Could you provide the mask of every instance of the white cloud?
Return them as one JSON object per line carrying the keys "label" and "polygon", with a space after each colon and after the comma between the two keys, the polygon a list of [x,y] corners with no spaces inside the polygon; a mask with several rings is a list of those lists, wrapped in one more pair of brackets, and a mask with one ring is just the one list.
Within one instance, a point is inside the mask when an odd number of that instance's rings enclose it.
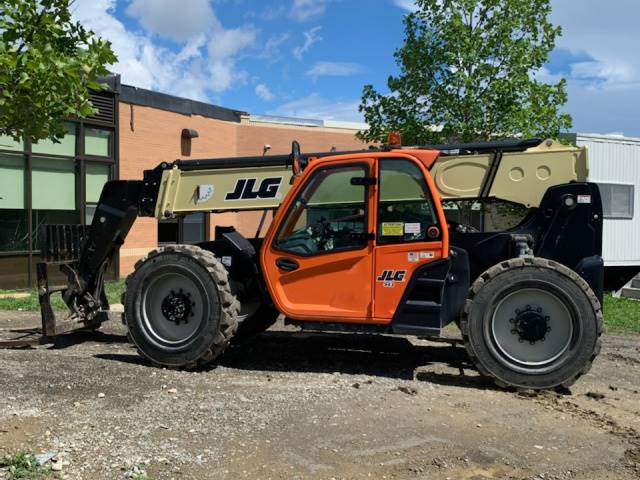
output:
{"label": "white cloud", "polygon": [[314,81],[323,76],[352,76],[361,72],[362,68],[357,63],[343,62],[318,61],[310,69],[305,72],[305,75],[311,77]]}
{"label": "white cloud", "polygon": [[235,67],[236,55],[242,50],[251,45],[255,42],[256,32],[251,28],[246,29],[234,29],[220,30],[212,35],[208,45],[209,67],[212,75],[211,82],[211,87],[213,91],[220,92],[226,90],[231,86],[234,81],[243,82],[244,72],[237,72]]}
{"label": "white cloud", "polygon": [[325,12],[327,0],[293,0],[290,12],[290,16],[294,19],[300,22],[304,22],[310,19],[321,15]]}
{"label": "white cloud", "polygon": [[415,3],[415,0],[394,0],[393,3],[398,7],[407,11],[412,12],[417,10],[417,7]]}
{"label": "white cloud", "polygon": [[[129,7],[130,13],[137,17],[145,32],[135,32],[128,30],[115,16],[116,0],[94,0],[73,3],[73,14],[79,21],[102,37],[112,42],[114,50],[118,56],[118,61],[111,69],[121,74],[123,83],[205,101],[211,92],[221,92],[244,80],[246,73],[237,68],[237,59],[243,51],[255,43],[256,30],[250,26],[233,29],[225,29],[216,18],[207,1],[181,2],[178,9],[171,0],[152,1],[134,0]],[[155,35],[181,42],[182,48],[177,52],[157,44],[154,40]],[[170,21],[160,7],[171,7],[171,17],[175,22]],[[145,6],[149,7],[149,11],[142,11]],[[202,20],[206,20],[206,29]]]}
{"label": "white cloud", "polygon": [[255,93],[262,99],[269,102],[273,100],[274,99],[274,95],[266,84],[258,84],[255,88]]}
{"label": "white cloud", "polygon": [[282,33],[273,36],[269,38],[265,44],[263,49],[258,58],[268,59],[273,61],[277,60],[280,56],[281,51],[281,47],[290,39],[290,33]]}
{"label": "white cloud", "polygon": [[335,120],[363,122],[363,118],[360,112],[358,112],[359,100],[330,100],[323,97],[316,93],[314,93],[305,97],[285,103],[266,113],[272,115],[294,117],[312,119]]}
{"label": "white cloud", "polygon": [[302,60],[304,55],[308,52],[313,45],[323,40],[319,33],[323,27],[317,26],[307,31],[304,32],[305,41],[301,46],[295,47],[292,51],[293,55],[299,60]]}
{"label": "white cloud", "polygon": [[128,15],[136,19],[148,32],[178,41],[183,41],[195,35],[205,32],[213,26],[221,28],[208,0],[132,0],[126,11]]}

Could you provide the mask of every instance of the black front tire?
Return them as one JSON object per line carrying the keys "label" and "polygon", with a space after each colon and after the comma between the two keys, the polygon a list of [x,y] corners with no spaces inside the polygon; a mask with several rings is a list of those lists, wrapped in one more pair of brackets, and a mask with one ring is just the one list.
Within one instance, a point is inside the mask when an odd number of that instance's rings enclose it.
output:
{"label": "black front tire", "polygon": [[[589,370],[593,361],[600,351],[603,319],[600,303],[585,280],[567,267],[544,258],[516,258],[498,264],[483,273],[472,285],[460,322],[460,326],[468,354],[481,374],[492,379],[498,386],[531,389],[546,389],[560,386],[568,387]],[[535,322],[527,323],[527,318],[521,323],[515,318],[509,318],[511,331],[497,328],[496,324],[505,320],[496,319],[500,307],[511,294],[527,290],[541,293],[539,298],[548,298],[553,305],[548,308],[567,313],[565,321],[562,314],[556,324],[561,326],[544,333],[544,323],[542,333],[536,333]],[[545,340],[557,341],[552,336],[562,329],[567,339],[565,346],[549,352],[547,359],[544,352]],[[544,353],[534,361],[527,361],[509,354],[518,349],[510,334],[524,345],[522,357]],[[528,309],[535,310],[531,305],[523,305],[510,316],[517,317],[516,311],[526,316]],[[565,322],[570,322],[569,326],[561,327]],[[525,294],[524,304],[529,303]],[[530,329],[526,333],[523,324]],[[510,348],[502,347],[506,342]],[[563,340],[557,344],[563,346]]]}
{"label": "black front tire", "polygon": [[[213,361],[225,350],[236,331],[239,303],[231,291],[227,272],[222,264],[212,253],[195,246],[185,245],[174,245],[154,250],[136,264],[134,271],[127,279],[123,302],[124,306],[123,323],[127,326],[130,340],[135,344],[140,354],[156,365],[177,368],[192,369]],[[165,312],[178,295],[183,305],[174,313],[185,315],[176,319]]]}

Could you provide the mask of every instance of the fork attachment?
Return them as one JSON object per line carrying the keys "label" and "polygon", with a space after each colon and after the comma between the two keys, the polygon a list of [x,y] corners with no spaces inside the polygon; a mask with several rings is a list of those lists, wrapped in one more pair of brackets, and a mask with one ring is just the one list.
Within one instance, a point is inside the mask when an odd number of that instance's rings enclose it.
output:
{"label": "fork attachment", "polygon": [[[37,264],[38,291],[42,322],[42,336],[51,337],[73,331],[98,328],[102,322],[108,319],[109,304],[104,289],[104,276],[108,267],[137,217],[142,193],[146,193],[143,187],[149,185],[140,181],[111,181],[106,184],[101,195],[91,226],[77,225],[44,225],[41,234],[43,241],[41,252],[42,261]],[[63,319],[59,322],[51,304],[51,294],[61,292],[62,299],[70,311]],[[51,285],[49,267],[56,267],[64,278],[62,285]]]}
{"label": "fork attachment", "polygon": [[[37,264],[36,269],[39,301],[41,312],[42,324],[41,333],[43,337],[50,337],[79,330],[97,328],[104,321],[108,319],[106,311],[109,307],[102,281],[99,285],[98,291],[86,292],[79,300],[78,293],[82,291],[81,281],[77,273],[78,262],[90,227],[82,225],[43,225],[41,232],[43,243],[41,250],[42,261]],[[69,312],[61,322],[57,319],[51,303],[51,295],[60,292],[65,303],[69,308]],[[49,272],[50,266],[59,270],[66,279],[66,283],[62,285],[50,285]]]}

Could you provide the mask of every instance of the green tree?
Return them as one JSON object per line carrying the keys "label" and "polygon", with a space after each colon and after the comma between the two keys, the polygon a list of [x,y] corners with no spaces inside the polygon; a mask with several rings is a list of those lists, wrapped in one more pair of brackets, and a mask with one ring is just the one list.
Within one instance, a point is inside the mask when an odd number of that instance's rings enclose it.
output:
{"label": "green tree", "polygon": [[559,109],[567,102],[566,83],[564,79],[553,85],[535,79],[554,47],[556,38],[561,34],[561,28],[551,24],[548,17],[551,12],[550,0],[416,0],[417,10],[404,18],[406,41],[394,54],[401,73],[388,79],[389,94],[379,94],[371,84],[364,87],[360,109],[371,129],[359,134],[366,141],[384,141],[389,131],[402,132],[404,144],[423,144],[453,141],[470,141],[512,137],[517,135],[555,137],[560,131],[572,127],[571,117]]}
{"label": "green tree", "polygon": [[89,90],[99,90],[104,86],[97,82],[99,77],[108,73],[106,65],[114,63],[116,59],[109,42],[99,38],[72,19],[70,11],[71,0],[1,0],[0,5],[0,134],[36,140],[48,138],[59,138],[65,134],[63,119],[74,116],[85,117],[95,113],[89,98]]}

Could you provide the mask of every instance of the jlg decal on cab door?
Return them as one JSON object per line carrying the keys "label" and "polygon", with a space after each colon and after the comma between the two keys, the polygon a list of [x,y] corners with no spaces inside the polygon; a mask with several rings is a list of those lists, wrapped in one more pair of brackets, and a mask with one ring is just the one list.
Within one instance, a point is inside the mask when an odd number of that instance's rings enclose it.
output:
{"label": "jlg decal on cab door", "polygon": [[382,282],[384,287],[390,288],[394,287],[396,282],[404,282],[406,275],[406,270],[385,270],[377,277],[376,281]]}

